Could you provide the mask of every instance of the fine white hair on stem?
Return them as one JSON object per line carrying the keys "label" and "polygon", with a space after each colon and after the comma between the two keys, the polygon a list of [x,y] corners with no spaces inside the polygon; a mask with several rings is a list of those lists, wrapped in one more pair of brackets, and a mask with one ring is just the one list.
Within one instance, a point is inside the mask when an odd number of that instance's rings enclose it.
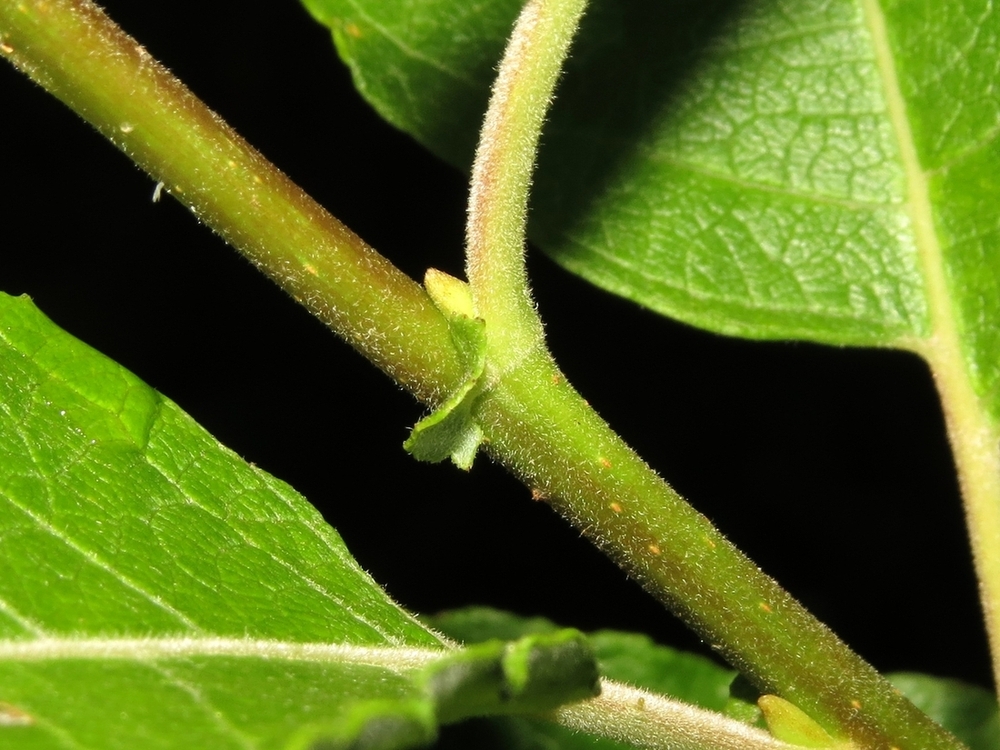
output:
{"label": "fine white hair on stem", "polygon": [[466,268],[477,314],[487,322],[488,373],[513,369],[529,352],[544,346],[542,328],[528,289],[524,263],[525,233],[528,195],[542,126],[564,61],[586,5],[586,0],[528,0],[516,23],[501,62],[482,129],[472,172],[466,234]]}
{"label": "fine white hair on stem", "polygon": [[796,750],[794,746],[779,740],[764,731],[719,714],[617,682],[603,680],[601,694],[594,699],[560,708],[555,713],[555,718],[563,726],[650,750]]}

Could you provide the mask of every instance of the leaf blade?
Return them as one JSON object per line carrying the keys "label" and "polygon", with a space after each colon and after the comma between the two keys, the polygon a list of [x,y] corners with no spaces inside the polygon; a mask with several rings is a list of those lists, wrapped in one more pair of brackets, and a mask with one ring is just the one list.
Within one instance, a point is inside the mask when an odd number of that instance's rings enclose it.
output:
{"label": "leaf blade", "polygon": [[[28,299],[0,296],[0,600],[0,745],[16,748],[222,747],[253,748],[311,747],[404,748],[432,741],[439,723],[475,714],[534,712],[594,694],[597,667],[581,635],[568,631],[524,642],[461,650],[391,601],[350,556],[339,536],[299,494],[224,448],[175,405],[120,367],[54,326]],[[479,690],[471,707],[457,699],[474,686]],[[522,656],[513,670],[506,666],[511,654]],[[451,691],[434,687],[441,674]]]}
{"label": "leaf blade", "polygon": [[1000,716],[995,695],[985,689],[955,680],[914,673],[895,673],[888,676],[890,681],[922,710],[968,745],[971,750],[985,750],[996,746],[1000,739]]}
{"label": "leaf blade", "polygon": [[[592,3],[548,123],[535,182],[530,236],[562,265],[603,287],[670,316],[720,332],[756,338],[804,338],[838,344],[895,345],[928,333],[927,305],[905,201],[905,181],[866,22],[859,4],[847,1],[788,7],[772,2],[737,8],[732,3]],[[499,15],[464,26],[452,17],[451,0],[424,0],[407,9],[407,17],[423,27],[438,23],[447,35],[410,35],[398,11],[377,3],[309,0],[315,15],[339,28],[363,13],[373,29],[338,50],[353,70],[361,91],[385,116],[450,161],[466,164],[453,147],[476,129],[486,93],[474,94],[466,80],[445,98],[465,98],[463,107],[437,108],[434,95],[422,100],[415,78],[404,105],[390,89],[373,84],[383,77],[406,78],[412,49],[429,58],[450,59],[460,48],[473,58],[466,75],[486,92],[491,73],[480,61],[496,53],[510,20]],[[365,43],[387,28],[377,59]],[[432,132],[417,121],[436,117],[438,130]],[[432,85],[448,87],[446,75]]]}
{"label": "leaf blade", "polygon": [[[356,643],[411,642],[437,646],[441,643],[385,597],[349,556],[339,536],[290,487],[248,465],[223,448],[171,402],[122,369],[47,323],[25,300],[4,299],[5,374],[17,370],[19,381],[8,375],[2,397],[7,424],[25,428],[4,430],[6,520],[19,511],[32,527],[19,527],[31,546],[45,544],[53,552],[38,572],[48,576],[40,585],[59,586],[57,572],[49,569],[67,553],[88,561],[84,575],[95,577],[94,603],[115,607],[114,595],[131,590],[142,613],[132,618],[115,613],[110,628],[93,605],[94,626],[77,618],[74,630],[120,634],[144,634],[150,623],[173,622],[174,632],[209,630],[217,635],[281,638],[321,642],[335,634]],[[17,576],[5,576],[8,609],[35,620],[34,607],[43,607],[23,591],[14,596]],[[225,601],[238,589],[274,605],[257,613],[238,601]],[[370,609],[383,625],[376,626],[343,615],[349,608]],[[248,567],[266,570],[269,579],[253,582],[242,576]],[[60,615],[44,609],[38,613],[47,622]],[[68,623],[45,630],[67,634]],[[162,572],[173,568],[178,579],[169,581]],[[233,545],[230,528],[246,546]],[[328,589],[315,582],[320,576],[331,582]],[[211,581],[219,591],[208,589],[203,581]]]}
{"label": "leaf blade", "polygon": [[884,3],[887,44],[897,74],[899,95],[905,103],[905,118],[916,164],[926,182],[926,219],[932,226],[939,253],[927,275],[941,274],[944,285],[937,303],[954,322],[968,374],[995,424],[1000,420],[1000,367],[997,362],[1000,340],[994,323],[1000,315],[1000,275],[996,272],[1000,248],[1000,177],[1000,109],[994,93],[1000,74],[995,51],[1000,41],[1000,13],[987,3],[964,0],[946,9],[900,1]]}

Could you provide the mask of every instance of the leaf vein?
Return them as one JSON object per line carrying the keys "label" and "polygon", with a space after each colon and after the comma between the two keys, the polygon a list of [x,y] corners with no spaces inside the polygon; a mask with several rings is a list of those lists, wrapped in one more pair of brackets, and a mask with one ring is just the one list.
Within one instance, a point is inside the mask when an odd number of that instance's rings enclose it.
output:
{"label": "leaf vein", "polygon": [[160,674],[171,684],[189,696],[197,707],[202,710],[217,727],[222,734],[232,736],[239,745],[247,750],[253,750],[258,746],[250,737],[225,718],[225,714],[221,710],[217,709],[198,687],[172,673],[169,669],[161,665],[152,665],[152,669]]}
{"label": "leaf vein", "polygon": [[31,632],[37,637],[45,637],[48,633],[42,626],[31,618],[24,615],[15,607],[3,597],[0,597],[0,613],[4,614],[23,628]]}
{"label": "leaf vein", "polygon": [[[693,288],[686,284],[671,283],[656,273],[643,270],[632,265],[625,259],[617,257],[597,245],[587,243],[573,238],[573,242],[594,254],[613,264],[621,267],[630,273],[636,275],[653,284],[686,295],[690,298],[708,303],[719,303],[719,297]],[[867,324],[884,322],[864,315],[832,312],[827,305],[819,304],[814,310],[807,304],[804,311],[831,320],[853,321]],[[751,312],[763,309],[775,313],[786,314],[803,312],[803,306],[793,306],[783,307],[778,305],[754,301],[754,305],[728,298],[721,300],[733,307]]]}
{"label": "leaf vein", "polygon": [[806,193],[801,191],[754,181],[741,179],[686,160],[672,158],[661,153],[652,152],[647,156],[651,161],[655,161],[739,188],[744,191],[755,190],[766,193],[788,197],[807,202],[838,207],[856,211],[861,210],[871,211],[876,209],[899,208],[902,204],[903,200],[883,201],[862,201],[838,198],[827,195]]}
{"label": "leaf vein", "polygon": [[[302,573],[300,569],[273,551],[262,546],[244,530],[228,522],[224,516],[204,503],[192,492],[186,489],[159,464],[147,454],[145,458],[149,466],[157,471],[160,476],[196,507],[215,519],[224,523],[246,546],[261,552],[302,582],[309,588],[325,597],[346,612],[349,612],[354,619],[388,641],[392,641],[392,635],[348,607],[344,600],[333,593],[320,583]],[[293,510],[289,498],[279,495],[289,508]],[[298,515],[293,513],[293,517],[298,520]],[[310,529],[315,533],[316,529]]]}
{"label": "leaf vein", "polygon": [[125,586],[146,599],[151,603],[175,618],[187,628],[196,632],[202,632],[202,628],[186,615],[150,591],[106,561],[101,556],[77,542],[73,537],[15,499],[8,496],[8,501],[28,517],[36,526],[64,544],[92,565],[106,572]]}
{"label": "leaf vein", "polygon": [[421,62],[463,83],[469,87],[478,90],[480,86],[480,82],[460,73],[437,60],[411,47],[386,27],[373,18],[354,0],[349,0],[351,6],[358,15],[362,19],[390,42],[398,48],[400,52],[414,60]]}

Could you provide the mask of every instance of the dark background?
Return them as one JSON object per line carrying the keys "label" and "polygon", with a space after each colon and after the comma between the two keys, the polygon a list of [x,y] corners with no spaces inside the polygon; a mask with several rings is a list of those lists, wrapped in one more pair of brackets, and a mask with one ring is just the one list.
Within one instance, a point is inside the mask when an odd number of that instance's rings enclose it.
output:
{"label": "dark background", "polygon": [[[664,643],[705,651],[690,633],[501,469],[481,458],[468,476],[448,465],[418,465],[400,447],[422,408],[308,315],[172,199],[152,204],[153,182],[72,113],[5,64],[0,69],[0,290],[31,295],[55,322],[123,364],[180,404],[228,446],[301,490],[341,533],[363,566],[405,606],[425,613],[479,602],[587,629],[610,627],[646,631]],[[754,343],[714,336],[668,321],[591,288],[532,251],[529,271],[555,356],[583,394],[644,457],[743,549],[880,670],[917,670],[989,684],[989,667],[955,480],[936,395],[926,367],[911,354],[835,349],[799,343]],[[119,0],[105,4],[112,15],[266,155],[329,209],[411,275],[419,277],[428,265],[460,273],[466,179],[379,119],[355,94],[326,34],[293,2],[136,3]]]}

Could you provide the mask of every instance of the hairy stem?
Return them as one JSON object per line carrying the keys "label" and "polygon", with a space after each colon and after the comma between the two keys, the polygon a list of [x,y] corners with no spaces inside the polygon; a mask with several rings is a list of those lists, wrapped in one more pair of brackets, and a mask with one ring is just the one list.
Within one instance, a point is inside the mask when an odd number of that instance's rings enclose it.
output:
{"label": "hairy stem", "polygon": [[497,77],[481,133],[473,169],[467,223],[467,271],[477,315],[487,321],[487,378],[494,377],[543,345],[542,326],[533,305],[527,283],[524,260],[527,201],[542,125],[564,60],[587,0],[529,0],[518,18]]}
{"label": "hairy stem", "polygon": [[777,694],[799,707],[835,738],[854,742],[860,748],[894,748],[905,750],[961,747],[960,743],[928,719],[812,615],[730,543],[709,522],[666,484],[601,420],[564,378],[546,354],[538,353],[507,374],[478,405],[478,417],[487,434],[490,451],[532,488],[533,496],[550,503],[659,600],[679,616],[763,692]]}
{"label": "hairy stem", "polygon": [[338,221],[242,139],[91,2],[80,0],[1,0],[0,5],[0,53],[87,120],[174,196],[364,355],[423,400],[437,402],[463,375],[443,318],[420,287]]}
{"label": "hairy stem", "polygon": [[612,681],[603,680],[601,696],[593,699],[561,708],[555,714],[556,721],[570,728],[649,750],[797,750],[797,747],[778,740],[766,732],[720,715]]}
{"label": "hairy stem", "polygon": [[529,0],[516,23],[495,83],[474,166],[468,223],[468,271],[477,313],[486,323],[488,384],[475,414],[486,434],[491,453],[532,487],[534,497],[547,500],[672,611],[679,615],[764,692],[778,694],[803,709],[832,734],[862,746],[945,747],[953,740],[931,723],[879,675],[721,535],[620,440],[567,383],[543,346],[541,325],[531,303],[523,262],[528,190],[541,127],[566,52],[583,11],[584,0]]}
{"label": "hairy stem", "polygon": [[[854,739],[859,746],[923,750],[961,746],[913,707],[727,541],[638,458],[569,387],[541,345],[540,328],[527,295],[522,266],[524,207],[531,164],[512,164],[512,184],[492,190],[506,180],[505,159],[534,152],[533,140],[529,148],[508,146],[484,159],[488,167],[472,216],[470,273],[479,314],[486,316],[496,379],[476,407],[493,453],[564,514],[762,688],[798,704],[837,737]],[[336,221],[237,136],[89,2],[82,0],[0,0],[0,52],[93,124],[205,221],[368,357],[423,400],[436,401],[458,385],[463,373],[446,323],[423,290]],[[529,5],[539,14],[517,39],[523,60],[553,58],[539,74],[511,77],[505,102],[520,101],[519,88],[546,82],[527,103],[519,138],[535,138],[581,3],[556,0]],[[566,14],[549,32],[544,7]],[[507,227],[503,246],[490,246],[493,229]]]}
{"label": "hairy stem", "polygon": [[982,403],[973,390],[956,339],[951,339],[939,329],[939,335],[921,352],[930,363],[945,412],[946,424],[959,479],[985,623],[990,646],[995,684],[1000,685],[1000,449],[1000,433],[988,418]]}

